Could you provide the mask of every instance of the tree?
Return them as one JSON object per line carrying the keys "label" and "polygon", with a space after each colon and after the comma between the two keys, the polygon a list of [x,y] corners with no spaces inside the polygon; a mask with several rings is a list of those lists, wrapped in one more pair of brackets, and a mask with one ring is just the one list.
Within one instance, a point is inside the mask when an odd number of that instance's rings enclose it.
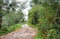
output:
{"label": "tree", "polygon": [[[35,12],[38,11],[40,14],[39,14],[39,17],[38,20],[37,20],[38,22],[35,24],[34,25],[36,25],[37,24],[37,25],[39,32],[38,34],[40,34],[40,36],[41,36],[45,39],[47,38],[47,39],[58,39],[58,38],[55,37],[56,35],[58,36],[57,33],[59,34],[58,31],[60,32],[59,30],[60,30],[60,16],[59,15],[60,15],[60,11],[59,10],[60,10],[60,0],[33,0],[34,6],[33,7],[36,7],[31,9],[30,13],[29,13],[29,20],[31,22],[31,24],[33,24],[31,21],[33,20],[34,21],[36,22],[35,18],[36,18]],[[49,36],[48,36],[50,34],[52,36],[52,38],[48,38]],[[42,9],[39,9],[39,8],[42,8]],[[53,32],[52,35],[51,32]],[[55,36],[54,36],[54,33],[55,33]],[[51,29],[52,31],[50,31]],[[42,10],[42,9],[44,9]],[[38,5],[38,6],[37,5]],[[42,7],[41,7],[42,6]],[[40,33],[41,33],[41,34]],[[59,36],[60,36],[60,35]],[[45,38],[44,37],[45,37]],[[60,38],[59,39],[60,39]]]}
{"label": "tree", "polygon": [[[10,3],[9,1],[11,0],[0,0],[0,30],[2,26],[2,19],[3,15],[8,14],[10,11],[10,9],[15,10],[16,6],[17,8],[17,4],[16,0],[14,0]],[[5,11],[5,12],[4,13],[4,11]]]}
{"label": "tree", "polygon": [[1,29],[2,17],[2,7],[5,5],[2,0],[0,0],[0,27]]}

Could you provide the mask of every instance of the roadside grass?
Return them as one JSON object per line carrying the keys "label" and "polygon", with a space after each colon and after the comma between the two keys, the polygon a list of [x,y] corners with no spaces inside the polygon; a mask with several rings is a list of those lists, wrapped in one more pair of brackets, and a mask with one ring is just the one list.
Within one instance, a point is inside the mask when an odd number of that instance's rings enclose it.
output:
{"label": "roadside grass", "polygon": [[41,38],[40,38],[37,34],[34,39],[43,39]]}
{"label": "roadside grass", "polygon": [[0,32],[0,36],[11,32],[17,29],[21,28],[21,24],[19,23],[14,25],[13,25],[9,27],[7,27],[7,26],[1,29]]}
{"label": "roadside grass", "polygon": [[29,23],[26,23],[31,27],[37,29],[37,34],[34,39],[43,39],[43,37],[40,37],[38,33],[38,29],[37,25],[33,25]]}
{"label": "roadside grass", "polygon": [[33,39],[44,39],[42,38],[38,36],[37,36]]}
{"label": "roadside grass", "polygon": [[29,23],[26,23],[31,27],[37,29],[38,28],[37,25],[33,25]]}

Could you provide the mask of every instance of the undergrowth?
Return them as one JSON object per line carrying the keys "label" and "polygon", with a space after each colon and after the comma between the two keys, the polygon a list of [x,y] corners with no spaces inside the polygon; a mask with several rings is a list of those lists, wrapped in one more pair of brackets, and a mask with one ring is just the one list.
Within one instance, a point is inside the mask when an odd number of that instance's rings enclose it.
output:
{"label": "undergrowth", "polygon": [[0,36],[11,32],[17,29],[21,28],[21,24],[18,23],[18,24],[13,25],[9,27],[7,27],[7,26],[1,29],[0,32]]}

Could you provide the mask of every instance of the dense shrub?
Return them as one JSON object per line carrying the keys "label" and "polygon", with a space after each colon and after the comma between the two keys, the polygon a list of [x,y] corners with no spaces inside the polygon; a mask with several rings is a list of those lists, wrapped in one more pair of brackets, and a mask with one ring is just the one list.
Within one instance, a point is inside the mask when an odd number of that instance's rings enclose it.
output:
{"label": "dense shrub", "polygon": [[[32,7],[32,9],[30,10],[30,12],[29,12],[29,22],[30,24],[34,25],[34,28],[36,26],[38,30],[38,35],[40,38],[42,38],[42,39],[60,39],[60,37],[59,36],[60,36],[59,32],[60,33],[60,16],[59,16],[60,14],[59,13],[60,13],[59,9],[60,10],[60,7],[59,6],[60,6],[59,2],[60,3],[59,0],[54,0],[53,2],[52,0],[46,0],[44,1],[44,0],[40,0],[41,3],[40,4],[38,3],[39,0],[33,0],[35,4],[35,6]],[[59,34],[59,35],[58,35]],[[57,37],[58,36],[58,37]]]}
{"label": "dense shrub", "polygon": [[[25,20],[23,20],[24,18],[23,19],[24,15],[21,11],[19,11],[16,13],[12,11],[13,12],[11,12],[8,14],[4,15],[2,19],[3,19],[2,23],[2,27],[5,26],[9,26],[19,23],[23,23],[21,22]],[[8,18],[8,19],[7,20],[7,18]]]}
{"label": "dense shrub", "polygon": [[6,26],[1,29],[0,30],[0,35],[3,35],[13,31],[17,29],[21,28],[21,24],[19,23],[8,27]]}

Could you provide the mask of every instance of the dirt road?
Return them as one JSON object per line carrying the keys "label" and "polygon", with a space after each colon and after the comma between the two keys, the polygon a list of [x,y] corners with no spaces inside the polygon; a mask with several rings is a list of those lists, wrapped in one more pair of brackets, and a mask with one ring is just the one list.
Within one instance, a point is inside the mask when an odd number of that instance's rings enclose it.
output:
{"label": "dirt road", "polygon": [[37,33],[35,29],[30,27],[26,24],[24,24],[24,26],[23,24],[21,28],[14,31],[5,35],[1,36],[0,35],[0,39],[34,39],[34,38],[36,34]]}

